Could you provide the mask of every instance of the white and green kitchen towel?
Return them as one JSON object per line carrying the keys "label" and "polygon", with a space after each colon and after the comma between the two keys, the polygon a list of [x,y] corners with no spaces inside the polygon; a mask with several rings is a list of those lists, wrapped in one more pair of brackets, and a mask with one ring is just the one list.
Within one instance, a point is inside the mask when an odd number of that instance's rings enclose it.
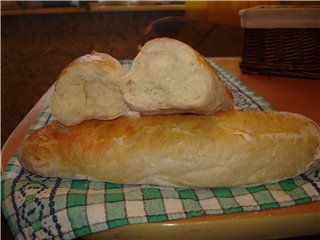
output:
{"label": "white and green kitchen towel", "polygon": [[[93,233],[131,224],[158,222],[176,219],[183,219],[198,216],[237,213],[248,211],[257,211],[307,203],[320,200],[320,168],[316,167],[306,174],[302,174],[294,178],[286,179],[276,183],[243,188],[218,188],[204,189],[176,188],[147,185],[126,185],[106,182],[82,180],[73,180],[57,178],[46,178],[35,175],[19,165],[17,152],[15,152],[2,174],[2,210],[13,234],[16,239],[72,239]],[[219,74],[234,95],[235,108],[239,110],[251,110],[256,111],[273,110],[267,101],[246,87],[237,79],[218,65],[213,63]],[[40,115],[29,131],[29,133],[53,121],[48,106]],[[132,61],[123,61],[122,63],[126,68],[130,68]]]}

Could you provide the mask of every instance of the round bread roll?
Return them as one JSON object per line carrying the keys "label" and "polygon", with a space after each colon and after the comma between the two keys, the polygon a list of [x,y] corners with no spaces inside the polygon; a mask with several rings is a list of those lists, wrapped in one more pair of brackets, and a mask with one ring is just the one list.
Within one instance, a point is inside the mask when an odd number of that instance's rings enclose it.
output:
{"label": "round bread roll", "polygon": [[94,119],[107,120],[116,118],[128,111],[128,107],[120,91],[119,82],[126,73],[119,62],[108,54],[94,52],[80,57],[67,66],[61,73],[56,81],[55,88],[50,100],[50,108],[51,112],[56,119],[68,126],[77,124],[88,119]]}
{"label": "round bread roll", "polygon": [[168,38],[158,38],[147,42],[134,60],[131,71],[125,76],[124,80],[121,84],[121,90],[124,95],[125,100],[131,108],[144,114],[183,113],[210,114],[219,111],[225,111],[233,109],[233,102],[232,95],[228,89],[220,79],[212,65],[200,56],[197,52],[187,45],[179,41]]}

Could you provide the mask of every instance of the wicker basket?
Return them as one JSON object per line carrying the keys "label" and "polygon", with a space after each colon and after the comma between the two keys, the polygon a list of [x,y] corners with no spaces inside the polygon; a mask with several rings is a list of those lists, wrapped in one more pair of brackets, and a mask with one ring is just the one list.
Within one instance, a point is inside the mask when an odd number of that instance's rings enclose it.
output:
{"label": "wicker basket", "polygon": [[[241,10],[240,14],[242,18],[242,26],[244,30],[244,42],[242,58],[240,65],[241,71],[245,73],[268,75],[278,75],[282,76],[320,79],[320,11],[317,18],[313,22],[312,15],[308,14],[308,21],[304,21],[296,15],[294,19],[298,21],[296,24],[290,17],[291,13],[283,16],[279,19],[273,18],[274,21],[263,21],[264,17],[270,19],[270,14],[274,14],[274,10],[278,10],[275,15],[279,17],[279,10],[273,6],[273,8],[259,7],[254,9],[254,17],[250,19],[252,12],[244,12],[252,9]],[[313,8],[313,13],[315,10],[320,10],[320,8]],[[265,11],[261,14],[259,12],[259,10]],[[300,16],[306,17],[305,13]],[[290,21],[285,21],[286,17]],[[280,11],[284,10],[283,6]]]}

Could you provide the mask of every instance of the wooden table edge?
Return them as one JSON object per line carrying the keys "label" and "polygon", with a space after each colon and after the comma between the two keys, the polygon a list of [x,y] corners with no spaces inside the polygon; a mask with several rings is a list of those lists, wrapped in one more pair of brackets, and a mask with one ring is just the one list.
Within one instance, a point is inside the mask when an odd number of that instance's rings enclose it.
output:
{"label": "wooden table edge", "polygon": [[28,131],[34,122],[35,122],[39,115],[44,109],[48,104],[49,100],[50,97],[54,87],[53,84],[48,90],[40,99],[36,104],[25,117],[11,134],[3,146],[2,151],[2,158],[1,162],[2,170],[3,171],[8,162],[14,153],[19,147],[19,146],[25,137]]}

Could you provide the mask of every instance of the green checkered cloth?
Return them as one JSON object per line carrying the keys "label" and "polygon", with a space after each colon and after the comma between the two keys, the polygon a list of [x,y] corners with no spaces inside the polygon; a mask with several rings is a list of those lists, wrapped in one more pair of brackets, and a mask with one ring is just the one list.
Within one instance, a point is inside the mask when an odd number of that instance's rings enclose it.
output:
{"label": "green checkered cloth", "polygon": [[[93,233],[132,224],[158,222],[176,219],[183,219],[198,216],[236,213],[248,211],[256,211],[302,204],[320,200],[320,185],[319,166],[309,172],[290,179],[283,180],[277,183],[243,188],[218,188],[204,189],[176,188],[147,185],[125,185],[98,181],[76,180],[70,180],[58,178],[46,178],[35,175],[19,165],[17,152],[15,153],[9,162],[2,176],[2,209],[12,232],[16,239],[72,239]],[[273,109],[262,97],[258,96],[245,86],[237,79],[216,64],[212,63],[233,94],[235,101],[235,108],[257,111]],[[29,134],[35,129],[47,124],[53,119],[47,107],[40,115],[38,119],[30,129]],[[123,65],[128,69],[131,65],[132,61],[122,61]]]}

